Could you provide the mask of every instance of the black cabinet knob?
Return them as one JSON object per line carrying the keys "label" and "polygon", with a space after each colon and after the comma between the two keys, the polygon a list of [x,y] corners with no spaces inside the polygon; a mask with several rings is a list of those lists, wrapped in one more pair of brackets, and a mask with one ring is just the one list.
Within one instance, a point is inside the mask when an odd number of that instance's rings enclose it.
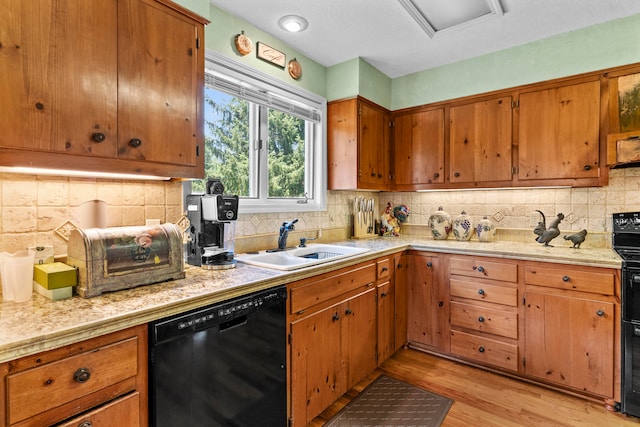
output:
{"label": "black cabinet knob", "polygon": [[596,311],[596,315],[600,317],[603,317],[604,315],[605,314],[603,310],[600,309]]}
{"label": "black cabinet knob", "polygon": [[87,382],[90,378],[91,374],[90,370],[87,368],[80,368],[74,372],[73,377],[74,381],[78,383],[83,383]]}
{"label": "black cabinet knob", "polygon": [[93,425],[91,421],[86,421],[82,422],[82,423],[77,426],[79,427],[92,427]]}
{"label": "black cabinet knob", "polygon": [[387,296],[387,292],[382,292],[381,294],[381,298],[383,298]]}
{"label": "black cabinet knob", "polygon": [[142,142],[140,139],[136,138],[133,138],[129,141],[129,145],[134,148],[137,148],[141,146]]}
{"label": "black cabinet knob", "polygon": [[452,175],[454,175],[454,177],[460,177],[460,173],[458,172],[456,172]]}
{"label": "black cabinet knob", "polygon": [[480,266],[478,268],[477,266],[477,271],[482,273],[483,272],[485,271],[484,267]]}
{"label": "black cabinet knob", "polygon": [[427,262],[427,267],[431,268],[433,266],[432,262]]}
{"label": "black cabinet knob", "polygon": [[352,310],[349,308],[348,308],[345,310],[345,314],[348,315],[352,314]]}
{"label": "black cabinet knob", "polygon": [[481,346],[478,348],[478,350],[480,353],[484,353],[485,352],[485,348]]}
{"label": "black cabinet knob", "polygon": [[434,175],[434,178],[439,178],[439,173],[434,173],[433,177]]}
{"label": "black cabinet knob", "polygon": [[105,141],[106,137],[103,133],[97,132],[92,135],[92,140],[99,143]]}
{"label": "black cabinet knob", "polygon": [[592,169],[592,166],[590,165],[585,165],[584,168],[585,171],[588,171]]}
{"label": "black cabinet knob", "polygon": [[478,320],[481,324],[482,323],[485,321],[485,318],[482,316],[479,316]]}
{"label": "black cabinet knob", "polygon": [[477,291],[479,295],[485,295],[485,291],[482,289],[480,289]]}
{"label": "black cabinet knob", "polygon": [[568,282],[570,281],[570,277],[568,276],[563,276],[562,279],[564,282]]}
{"label": "black cabinet knob", "polygon": [[336,321],[340,319],[340,317],[338,313],[336,313],[338,312],[334,313],[332,317],[332,321]]}

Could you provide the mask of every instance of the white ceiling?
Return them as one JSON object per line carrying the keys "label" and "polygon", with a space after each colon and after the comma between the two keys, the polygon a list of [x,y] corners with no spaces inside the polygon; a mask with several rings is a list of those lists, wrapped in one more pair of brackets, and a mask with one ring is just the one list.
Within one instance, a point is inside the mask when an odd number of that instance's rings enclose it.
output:
{"label": "white ceiling", "polygon": [[[211,3],[233,15],[241,18],[324,66],[328,67],[360,56],[386,75],[392,78],[481,55],[619,18],[640,13],[640,0],[486,0],[499,2],[505,14],[486,16],[459,26],[439,31],[431,38],[417,23],[398,0],[211,0]],[[277,26],[278,19],[289,14],[301,15],[309,21],[309,27],[302,33],[288,33]],[[416,6],[426,4],[427,0],[412,0]]]}

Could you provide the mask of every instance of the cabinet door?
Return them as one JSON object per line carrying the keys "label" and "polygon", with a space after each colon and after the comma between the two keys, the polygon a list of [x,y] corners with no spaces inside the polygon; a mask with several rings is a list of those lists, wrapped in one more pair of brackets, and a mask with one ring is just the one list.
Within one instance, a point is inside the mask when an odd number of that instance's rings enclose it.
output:
{"label": "cabinet door", "polygon": [[343,394],[375,369],[377,365],[377,316],[376,289],[372,286],[369,290],[342,303],[342,332],[341,345],[343,362],[346,366],[347,375],[346,382],[338,395]]}
{"label": "cabinet door", "polygon": [[437,273],[439,261],[437,257],[424,256],[409,254],[407,258],[409,269],[407,280],[408,306],[408,316],[407,337],[409,342],[414,342],[428,346],[440,348],[443,344],[443,330],[444,324],[441,316],[444,306],[444,302],[437,281],[438,277]]}
{"label": "cabinet door", "polygon": [[33,150],[116,157],[117,77],[117,0],[81,2],[45,0],[32,1],[4,0],[0,16],[0,46],[0,130],[0,146]]}
{"label": "cabinet door", "polygon": [[485,182],[496,181],[511,181],[512,177],[512,104],[510,96],[482,101],[450,108],[450,182],[455,183]]}
{"label": "cabinet door", "polygon": [[444,108],[398,116],[394,120],[394,186],[404,189],[411,189],[402,186],[411,186],[419,184],[439,184],[444,183]]}
{"label": "cabinet door", "polygon": [[394,263],[393,279],[395,294],[395,350],[399,349],[406,344],[407,340],[407,267],[407,255],[403,253],[393,257]]}
{"label": "cabinet door", "polygon": [[197,100],[201,99],[201,87],[198,83],[198,48],[196,44],[201,26],[184,16],[152,0],[119,0],[118,15],[119,30],[118,35],[118,154],[119,158],[193,166],[196,164],[197,130]]}
{"label": "cabinet door", "polygon": [[389,137],[389,127],[390,119],[388,114],[380,109],[363,102],[359,102],[359,141],[358,178],[359,184],[358,188],[382,190],[387,189],[388,185]]}
{"label": "cabinet door", "polygon": [[525,296],[525,374],[547,381],[608,397],[613,397],[614,365],[614,303],[576,298],[539,292],[527,292]]}
{"label": "cabinet door", "polygon": [[377,286],[378,307],[377,311],[378,321],[378,366],[394,353],[395,349],[395,288],[393,283],[389,282],[385,282]]}
{"label": "cabinet door", "polygon": [[599,177],[600,81],[593,81],[520,94],[519,103],[519,131],[518,180],[559,179],[594,178]]}
{"label": "cabinet door", "polygon": [[341,320],[343,316],[343,309],[341,305],[334,305],[291,324],[291,398],[292,404],[291,411],[295,426],[304,426],[327,407],[343,394],[343,370],[341,358],[340,342],[341,336]]}

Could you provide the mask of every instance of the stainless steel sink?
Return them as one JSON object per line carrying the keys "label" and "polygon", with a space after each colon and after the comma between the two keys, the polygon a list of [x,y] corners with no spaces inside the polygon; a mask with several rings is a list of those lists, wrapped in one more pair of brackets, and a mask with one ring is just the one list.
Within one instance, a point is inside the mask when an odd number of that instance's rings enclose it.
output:
{"label": "stainless steel sink", "polygon": [[235,257],[238,261],[248,264],[272,269],[288,271],[320,264],[346,258],[367,252],[369,248],[359,248],[346,246],[325,244],[309,244],[305,247],[292,249],[276,252],[269,252],[263,251],[256,253],[237,254]]}

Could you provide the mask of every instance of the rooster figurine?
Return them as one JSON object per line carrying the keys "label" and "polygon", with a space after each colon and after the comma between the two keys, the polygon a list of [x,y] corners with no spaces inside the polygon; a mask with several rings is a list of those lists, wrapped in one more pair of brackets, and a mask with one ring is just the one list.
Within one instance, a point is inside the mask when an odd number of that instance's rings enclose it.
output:
{"label": "rooster figurine", "polygon": [[[559,227],[559,223],[564,219],[564,215],[561,213],[559,213],[556,218],[549,226],[550,227],[545,227],[545,220],[543,214],[543,221],[539,223],[534,232],[538,236],[536,240],[539,243],[544,244],[544,246],[553,246],[548,243],[555,238],[559,236],[560,232]],[[542,212],[538,211],[539,212],[542,214]]]}
{"label": "rooster figurine", "polygon": [[584,242],[587,234],[587,230],[586,229],[582,229],[582,230],[578,232],[571,235],[566,235],[562,237],[564,238],[562,239],[571,241],[573,244],[572,248],[577,248],[579,249],[582,242]]}

